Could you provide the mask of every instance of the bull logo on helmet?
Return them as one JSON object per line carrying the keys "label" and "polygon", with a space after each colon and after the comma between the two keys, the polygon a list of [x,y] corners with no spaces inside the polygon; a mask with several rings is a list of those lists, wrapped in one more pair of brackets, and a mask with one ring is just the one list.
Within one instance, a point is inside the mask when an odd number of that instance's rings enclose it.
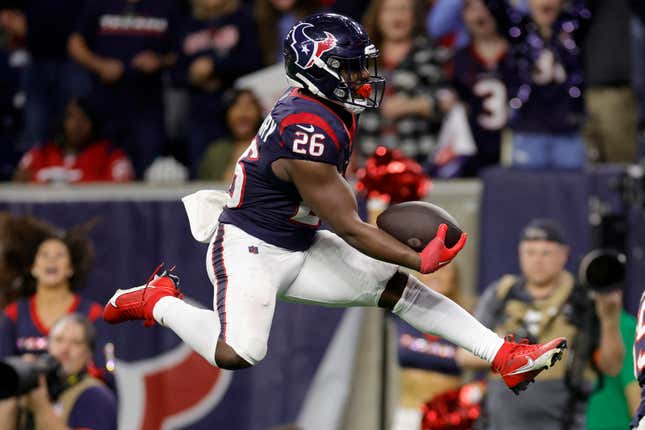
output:
{"label": "bull logo on helmet", "polygon": [[295,64],[304,69],[312,67],[316,58],[320,58],[324,53],[336,47],[337,43],[336,37],[332,34],[325,31],[325,39],[321,40],[314,40],[305,33],[305,29],[314,25],[308,23],[298,23],[291,31],[291,38],[292,42],[290,46],[296,56]]}

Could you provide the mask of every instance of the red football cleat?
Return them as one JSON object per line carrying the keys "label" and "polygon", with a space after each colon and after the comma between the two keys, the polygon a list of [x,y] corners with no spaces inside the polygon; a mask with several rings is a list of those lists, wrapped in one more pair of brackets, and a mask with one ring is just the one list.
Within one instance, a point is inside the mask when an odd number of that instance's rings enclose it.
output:
{"label": "red football cleat", "polygon": [[504,343],[495,356],[492,366],[492,370],[499,373],[508,387],[517,395],[521,391],[526,389],[529,383],[533,382],[535,377],[542,371],[551,367],[560,359],[567,345],[566,339],[562,337],[554,339],[544,344],[530,344],[527,339],[523,339],[518,343],[513,341],[513,336],[507,336]]}
{"label": "red football cleat", "polygon": [[156,273],[161,268],[161,264],[151,276],[146,284],[128,289],[118,289],[105,306],[103,314],[103,319],[109,323],[114,324],[130,320],[144,320],[144,326],[149,327],[155,324],[153,313],[154,306],[162,297],[169,296],[183,298],[183,294],[178,290],[179,278],[165,271],[157,277]]}

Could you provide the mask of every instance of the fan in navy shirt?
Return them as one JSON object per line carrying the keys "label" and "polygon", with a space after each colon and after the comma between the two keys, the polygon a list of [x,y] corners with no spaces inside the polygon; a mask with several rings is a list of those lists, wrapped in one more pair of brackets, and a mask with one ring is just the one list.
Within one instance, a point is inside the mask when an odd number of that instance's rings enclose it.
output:
{"label": "fan in navy shirt", "polygon": [[496,22],[482,0],[465,0],[462,16],[470,35],[471,43],[457,51],[454,58],[454,67],[453,84],[460,98],[467,107],[469,123],[477,148],[477,153],[467,170],[466,174],[476,174],[483,167],[498,164],[500,160],[501,132],[506,127],[508,118],[508,108],[507,91],[504,79],[510,74],[510,66],[507,41],[500,36],[496,28]]}
{"label": "fan in navy shirt", "polygon": [[508,80],[510,107],[510,125],[513,132],[513,144],[512,159],[513,165],[531,168],[557,168],[574,169],[583,167],[586,161],[585,148],[581,134],[584,112],[582,94],[584,82],[580,49],[582,38],[591,14],[585,6],[584,0],[577,0],[565,9],[563,0],[529,0],[530,16],[525,16],[511,8],[502,0],[489,0],[489,5],[495,14],[504,34],[509,37],[513,69],[512,79]]}
{"label": "fan in navy shirt", "polygon": [[176,1],[170,0],[92,0],[85,6],[69,44],[70,55],[78,62],[93,73],[95,84],[93,95],[100,102],[106,122],[106,130],[114,142],[124,145],[132,158],[138,175],[160,154],[165,139],[162,91],[162,71],[174,63],[173,46],[173,30],[177,17]]}
{"label": "fan in navy shirt", "polygon": [[225,105],[223,98],[225,91],[231,88],[235,79],[255,70],[261,66],[261,54],[259,49],[255,24],[250,14],[235,0],[226,0],[213,7],[203,0],[194,1],[193,14],[183,24],[179,39],[179,54],[178,63],[173,73],[175,84],[190,88],[190,126],[188,160],[194,175],[207,146],[215,140],[224,136],[226,132],[224,113]]}

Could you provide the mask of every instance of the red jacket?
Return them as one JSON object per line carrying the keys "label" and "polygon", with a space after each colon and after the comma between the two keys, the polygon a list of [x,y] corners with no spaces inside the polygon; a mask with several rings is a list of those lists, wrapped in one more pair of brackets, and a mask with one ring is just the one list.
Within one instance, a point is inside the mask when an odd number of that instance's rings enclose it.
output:
{"label": "red jacket", "polygon": [[65,155],[61,147],[54,142],[49,142],[41,146],[34,147],[23,156],[18,167],[29,172],[30,181],[36,183],[49,183],[53,182],[66,183],[101,182],[119,182],[130,181],[134,179],[134,174],[131,162],[123,150],[113,147],[108,140],[100,140],[92,143],[79,153],[71,155]]}

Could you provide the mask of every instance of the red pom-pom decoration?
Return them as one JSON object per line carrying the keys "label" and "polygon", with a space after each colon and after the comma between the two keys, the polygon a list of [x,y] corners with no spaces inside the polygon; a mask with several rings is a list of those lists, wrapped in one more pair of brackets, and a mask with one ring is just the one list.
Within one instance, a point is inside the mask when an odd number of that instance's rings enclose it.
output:
{"label": "red pom-pom decoration", "polygon": [[365,166],[357,171],[358,181],[356,187],[358,192],[367,198],[380,198],[391,204],[415,200],[420,200],[428,193],[431,184],[428,176],[417,162],[405,156],[398,150],[393,150],[380,146],[370,158],[366,161]]}
{"label": "red pom-pom decoration", "polygon": [[424,404],[421,409],[423,418],[422,421],[421,430],[470,430],[481,414],[481,403],[485,389],[485,383],[477,381],[453,390],[436,395],[434,398]]}

